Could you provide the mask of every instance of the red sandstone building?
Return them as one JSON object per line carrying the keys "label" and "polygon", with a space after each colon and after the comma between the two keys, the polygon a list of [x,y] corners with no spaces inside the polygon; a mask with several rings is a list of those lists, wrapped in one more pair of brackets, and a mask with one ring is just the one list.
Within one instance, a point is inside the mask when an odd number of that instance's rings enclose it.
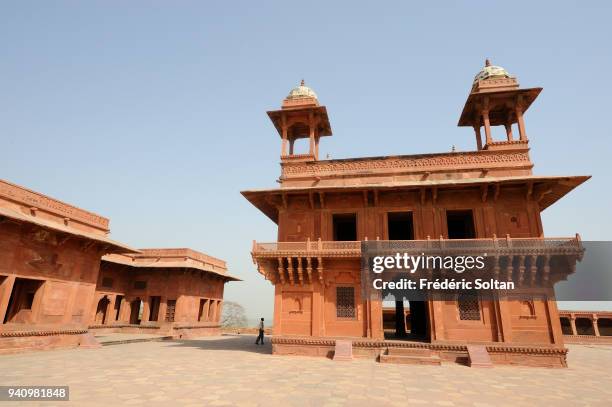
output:
{"label": "red sandstone building", "polygon": [[91,334],[90,325],[94,329],[140,331],[144,329],[161,331],[178,337],[211,334],[218,331],[222,303],[224,283],[236,279],[228,275],[224,261],[187,249],[153,249],[137,250],[109,239],[109,220],[105,218],[19,186],[0,180],[0,323],[0,354],[25,350],[75,346],[99,346]]}
{"label": "red sandstone building", "polygon": [[[501,67],[491,66],[488,62],[475,78],[459,120],[459,126],[473,127],[476,140],[475,151],[380,157],[319,160],[319,141],[332,134],[326,107],[320,105],[315,93],[303,84],[292,90],[279,109],[268,113],[282,141],[280,188],[244,191],[242,195],[278,225],[278,242],[253,244],[252,253],[258,271],[275,286],[273,350],[282,354],[327,355],[332,353],[338,338],[350,338],[354,354],[376,356],[382,361],[398,361],[402,363],[437,363],[441,360],[464,361],[468,356],[467,344],[482,344],[494,363],[552,366],[566,366],[566,353],[555,300],[505,301],[414,301],[410,303],[410,321],[396,323],[397,328],[411,330],[406,342],[385,338],[381,298],[361,298],[360,277],[361,240],[410,241],[416,247],[436,238],[443,242],[458,239],[494,246],[519,247],[526,242],[543,247],[537,254],[516,252],[509,264],[516,264],[519,272],[536,273],[530,265],[543,261],[543,274],[549,270],[550,246],[557,244],[578,245],[577,237],[545,239],[540,213],[586,180],[589,176],[539,176],[532,173],[524,115],[542,88],[520,88],[518,82]],[[294,151],[295,141],[302,138],[309,139],[309,150],[302,153]],[[506,133],[502,140],[493,138],[492,126],[502,126]],[[400,300],[394,318],[404,319],[403,304]]]}
{"label": "red sandstone building", "polygon": [[176,337],[188,337],[219,334],[224,285],[228,281],[239,280],[229,275],[224,261],[190,249],[141,249],[139,254],[111,254],[103,257],[96,290],[92,329],[97,332],[101,331],[144,332],[170,334]]}

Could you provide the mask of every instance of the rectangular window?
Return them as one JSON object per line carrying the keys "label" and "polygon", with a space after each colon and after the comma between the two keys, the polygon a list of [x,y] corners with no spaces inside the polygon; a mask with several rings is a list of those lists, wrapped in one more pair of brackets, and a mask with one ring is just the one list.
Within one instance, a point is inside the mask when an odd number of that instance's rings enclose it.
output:
{"label": "rectangular window", "polygon": [[334,241],[357,241],[357,215],[354,213],[349,213],[347,214],[335,214],[332,216],[333,230],[333,237]]}
{"label": "rectangular window", "polygon": [[355,292],[354,287],[336,287],[336,296],[337,318],[356,318],[355,301]]}
{"label": "rectangular window", "polygon": [[448,237],[450,239],[474,239],[476,236],[472,210],[446,210]]}
{"label": "rectangular window", "polygon": [[387,212],[388,240],[414,240],[413,223],[412,212]]}

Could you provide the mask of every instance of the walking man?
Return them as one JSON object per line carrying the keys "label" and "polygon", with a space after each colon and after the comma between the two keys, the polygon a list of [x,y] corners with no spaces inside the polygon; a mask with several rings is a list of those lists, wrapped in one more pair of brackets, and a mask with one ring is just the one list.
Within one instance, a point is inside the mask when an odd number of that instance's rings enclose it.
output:
{"label": "walking man", "polygon": [[255,343],[256,345],[260,344],[263,345],[264,343],[264,318],[261,318],[260,322],[259,323],[259,331],[258,336]]}

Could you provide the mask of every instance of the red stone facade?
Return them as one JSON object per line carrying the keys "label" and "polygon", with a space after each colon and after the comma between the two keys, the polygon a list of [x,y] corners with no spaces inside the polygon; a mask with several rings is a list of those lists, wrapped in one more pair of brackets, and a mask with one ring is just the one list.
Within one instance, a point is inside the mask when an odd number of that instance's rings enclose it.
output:
{"label": "red stone facade", "polygon": [[[494,363],[565,366],[565,351],[556,302],[552,300],[514,301],[480,301],[470,304],[453,301],[431,301],[411,303],[412,341],[385,340],[381,299],[361,298],[360,279],[361,240],[409,240],[426,243],[430,239],[462,239],[496,244],[502,238],[508,245],[523,240],[545,242],[540,213],[589,177],[585,176],[533,176],[523,114],[542,89],[519,89],[516,79],[506,74],[483,75],[475,81],[458,125],[475,127],[476,151],[382,157],[324,160],[318,160],[319,138],[331,134],[327,113],[314,96],[300,86],[289,95],[281,110],[268,112],[282,140],[280,188],[244,191],[243,195],[278,225],[278,242],[268,243],[253,242],[252,255],[259,272],[275,286],[273,349],[275,353],[315,355],[327,355],[332,352],[336,338],[353,338],[354,355],[376,356],[396,348],[426,348],[436,357],[446,360],[463,361],[467,356],[466,343],[478,343],[486,346]],[[303,137],[310,138],[310,150],[307,154],[287,153],[285,145]],[[507,133],[504,140],[493,140],[490,126],[503,125]],[[525,271],[530,253],[518,253],[518,267]],[[577,236],[553,240],[578,243]],[[514,138],[513,127],[518,128],[518,137]],[[481,128],[485,134],[485,142],[481,138]]]}
{"label": "red stone facade", "polygon": [[189,249],[142,249],[141,253],[129,255],[108,255],[103,258],[92,313],[92,330],[101,331],[141,332],[167,334],[177,337],[186,337],[219,334],[223,299],[224,282],[238,280],[227,274],[226,262]]}
{"label": "red stone facade", "polygon": [[566,343],[577,343],[612,344],[612,311],[565,311],[560,311],[560,320],[563,334]]}
{"label": "red stone facade", "polygon": [[[162,325],[175,336],[205,335],[218,331],[223,295],[223,283],[235,279],[227,274],[225,262],[189,249],[147,249],[140,251],[108,239],[109,221],[105,218],[0,179],[0,354],[24,351],[76,346],[97,346],[88,326],[101,322],[101,298],[108,299],[104,327],[117,316],[113,307],[117,296],[122,294],[125,300],[120,307],[118,321],[139,332],[138,325],[130,324],[130,301],[141,298],[144,308],[138,307],[136,314],[143,326],[160,329]],[[158,317],[157,321],[149,321],[151,313],[150,299],[154,297],[161,299],[157,305]],[[174,321],[164,321],[174,300]],[[105,286],[110,277],[113,282],[111,287]],[[145,281],[144,289],[136,283]]]}

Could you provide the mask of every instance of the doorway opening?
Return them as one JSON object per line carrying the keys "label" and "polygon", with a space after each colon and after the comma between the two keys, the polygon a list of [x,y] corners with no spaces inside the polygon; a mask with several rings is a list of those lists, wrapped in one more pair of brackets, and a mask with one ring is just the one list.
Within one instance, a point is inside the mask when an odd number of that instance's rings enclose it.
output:
{"label": "doorway opening", "polygon": [[402,340],[426,342],[430,340],[429,331],[429,323],[428,304],[426,300],[420,301],[413,300],[405,301],[394,301],[383,307],[383,322],[384,336],[386,340]]}
{"label": "doorway opening", "polygon": [[105,324],[106,323],[108,304],[109,306],[110,301],[106,295],[99,300],[97,306],[95,318],[95,323],[101,325]]}
{"label": "doorway opening", "polygon": [[121,295],[117,295],[115,299],[114,308],[115,317],[115,321],[118,321],[120,317],[120,313],[121,305],[123,300],[123,296]]}
{"label": "doorway opening", "polygon": [[334,241],[357,241],[357,215],[354,213],[349,213],[347,214],[335,214],[332,216],[333,230],[333,237]]}
{"label": "doorway opening", "polygon": [[387,212],[388,240],[414,240],[414,235],[412,212]]}
{"label": "doorway opening", "polygon": [[9,300],[5,317],[3,323],[29,323],[33,322],[32,317],[32,309],[35,299],[40,287],[42,286],[42,281],[38,280],[22,278],[16,278],[13,287]]}
{"label": "doorway opening", "polygon": [[161,302],[161,297],[159,296],[151,296],[150,299],[150,308],[149,321],[158,321],[160,304]]}
{"label": "doorway opening", "polygon": [[450,210],[446,212],[447,221],[448,239],[473,239],[476,237],[472,210]]}
{"label": "doorway opening", "polygon": [[130,303],[130,318],[129,323],[133,325],[139,325],[141,321],[143,305],[143,301],[139,298],[137,298]]}

